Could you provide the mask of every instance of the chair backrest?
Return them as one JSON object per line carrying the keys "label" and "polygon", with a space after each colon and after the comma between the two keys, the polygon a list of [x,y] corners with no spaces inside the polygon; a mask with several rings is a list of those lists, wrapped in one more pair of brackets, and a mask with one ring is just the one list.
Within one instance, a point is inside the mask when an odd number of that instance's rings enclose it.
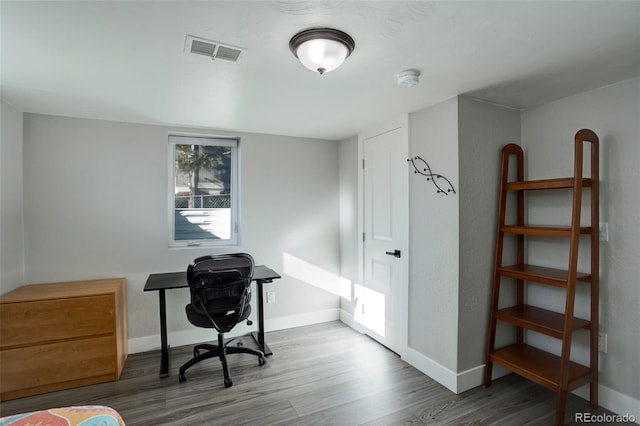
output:
{"label": "chair backrest", "polygon": [[251,255],[244,253],[236,253],[232,254],[209,255],[196,258],[187,270],[187,282],[191,285],[194,280],[195,274],[208,272],[211,273],[234,270],[238,271],[241,276],[251,280],[253,275],[254,261]]}
{"label": "chair backrest", "polygon": [[195,259],[187,270],[187,280],[189,284],[191,295],[191,306],[197,314],[207,317],[217,329],[230,329],[235,322],[240,321],[243,313],[251,298],[250,285],[252,279],[254,264],[253,258],[248,254],[242,253],[205,256]]}

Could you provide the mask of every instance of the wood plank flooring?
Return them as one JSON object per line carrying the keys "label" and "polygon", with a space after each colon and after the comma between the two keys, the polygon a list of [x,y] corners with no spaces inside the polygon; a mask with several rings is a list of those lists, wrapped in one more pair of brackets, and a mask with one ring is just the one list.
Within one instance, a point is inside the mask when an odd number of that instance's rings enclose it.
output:
{"label": "wood plank flooring", "polygon": [[[187,373],[187,382],[180,384],[177,377],[178,367],[192,356],[192,346],[170,348],[170,378],[158,378],[159,351],[129,355],[120,381],[29,397],[0,403],[0,417],[22,412],[69,405],[107,405],[119,411],[128,425],[346,425],[553,425],[556,394],[513,375],[496,380],[488,390],[481,387],[456,395],[403,361],[396,354],[338,321],[267,333],[267,340],[274,353],[261,368],[253,355],[235,354],[228,357],[234,386],[224,389],[220,360],[211,359],[192,367]],[[574,413],[589,411],[588,402],[571,394],[567,406],[567,422],[573,423]],[[247,347],[252,345],[251,339],[244,337]]]}

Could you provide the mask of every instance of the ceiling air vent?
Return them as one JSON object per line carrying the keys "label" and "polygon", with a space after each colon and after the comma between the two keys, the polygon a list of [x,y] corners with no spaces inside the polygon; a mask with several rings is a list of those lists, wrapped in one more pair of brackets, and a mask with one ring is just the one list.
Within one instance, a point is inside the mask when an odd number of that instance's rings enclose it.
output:
{"label": "ceiling air vent", "polygon": [[214,60],[221,60],[236,63],[240,60],[246,49],[218,42],[187,35],[185,45],[185,52],[188,53],[200,55],[208,57]]}

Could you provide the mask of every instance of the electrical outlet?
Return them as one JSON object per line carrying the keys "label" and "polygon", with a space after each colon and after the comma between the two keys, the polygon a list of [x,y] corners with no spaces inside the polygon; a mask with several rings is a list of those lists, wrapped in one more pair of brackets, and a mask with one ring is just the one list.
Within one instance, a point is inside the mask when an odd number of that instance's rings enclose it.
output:
{"label": "electrical outlet", "polygon": [[605,242],[609,240],[608,231],[608,223],[599,223],[599,241],[605,241]]}
{"label": "electrical outlet", "polygon": [[607,353],[607,334],[605,333],[599,333],[598,336],[598,348],[599,352]]}
{"label": "electrical outlet", "polygon": [[269,292],[266,292],[266,303],[269,304],[275,303],[275,292],[271,291],[267,291]]}

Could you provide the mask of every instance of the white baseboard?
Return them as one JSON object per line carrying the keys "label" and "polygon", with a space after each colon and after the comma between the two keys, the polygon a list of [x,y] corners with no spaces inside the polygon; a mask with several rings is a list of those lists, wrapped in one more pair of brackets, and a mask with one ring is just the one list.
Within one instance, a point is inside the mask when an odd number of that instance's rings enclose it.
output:
{"label": "white baseboard", "polygon": [[[270,318],[265,321],[265,332],[273,331],[309,325],[337,320],[340,318],[340,313],[338,308],[283,317]],[[168,342],[169,346],[177,346],[190,345],[206,341],[216,340],[215,331],[193,327],[189,329],[168,332]],[[131,354],[160,349],[160,335],[154,335],[128,339],[128,352]],[[229,337],[237,337],[247,334],[255,329],[255,324],[252,328],[242,324],[240,324],[230,332],[225,335]]]}
{"label": "white baseboard", "polygon": [[[484,365],[476,367],[460,373],[456,373],[420,353],[412,348],[408,348],[406,357],[402,357],[405,361],[425,374],[435,380],[455,393],[460,393],[482,384],[483,379]],[[359,332],[364,333],[365,331],[361,325],[355,321],[352,314],[342,309],[340,311],[340,320],[347,325]],[[509,372],[497,366],[494,368],[493,377],[497,378],[509,373]]]}
{"label": "white baseboard", "polygon": [[[484,376],[484,364],[467,370],[463,372],[457,374],[456,380],[457,384],[457,393],[461,393],[483,384]],[[492,375],[494,379],[495,378],[501,377],[509,372],[506,371],[501,371],[501,369],[497,368],[499,366],[494,366]]]}
{"label": "white baseboard", "polygon": [[[177,331],[178,332],[168,332],[167,340],[169,346],[179,346],[195,344],[195,343],[216,340],[216,335],[211,331],[207,329],[199,329],[194,327],[193,329]],[[128,339],[128,350],[129,354],[145,352],[160,349],[160,335],[154,335],[135,338]],[[234,333],[229,333],[228,337],[235,337],[240,334]]]}
{"label": "white baseboard", "polygon": [[457,387],[458,389],[456,373],[455,373],[437,362],[430,359],[419,352],[411,348],[408,348],[406,361],[411,365],[444,386],[451,391],[458,394]]}
{"label": "white baseboard", "polygon": [[[409,348],[406,361],[411,365],[449,389],[451,391],[457,394],[461,393],[483,384],[484,365],[478,366],[459,373],[454,372],[437,362],[427,357],[414,349]],[[509,373],[508,371],[503,369],[498,366],[494,366],[492,377],[494,379],[501,377]]]}
{"label": "white baseboard", "polygon": [[[480,365],[459,373],[456,373],[412,348],[408,348],[407,355],[404,360],[408,363],[456,394],[458,394],[483,384],[484,365]],[[635,418],[636,423],[640,424],[640,401],[600,384],[598,388],[600,406],[622,416],[626,415]],[[362,333],[362,328],[353,319],[353,315],[341,309],[340,320],[345,324]],[[492,381],[511,372],[494,364],[492,376]],[[588,386],[583,386],[572,393],[588,400]]]}
{"label": "white baseboard", "polygon": [[[428,376],[432,378],[455,393],[460,393],[483,384],[484,364],[459,373],[454,372],[413,349],[409,348],[406,361],[413,366]],[[635,422],[640,422],[640,401],[600,384],[598,388],[600,406],[617,414],[635,418]],[[496,379],[510,373],[509,371],[494,365],[492,379]],[[589,395],[588,386],[584,386],[572,392],[588,401]]]}
{"label": "white baseboard", "polygon": [[[453,392],[457,394],[481,385],[483,381],[484,365],[480,365],[459,373],[456,373],[412,348],[408,348],[405,361]],[[265,328],[267,332],[339,320],[362,334],[363,329],[353,320],[353,316],[345,311],[337,308],[283,317],[271,318],[265,321]],[[599,405],[619,415],[633,416],[636,422],[640,422],[640,401],[605,386],[599,384]],[[170,346],[177,346],[190,345],[205,341],[215,340],[210,330],[193,327],[192,329],[177,331],[168,333],[168,341]],[[128,348],[130,354],[160,349],[160,335],[154,335],[128,339]],[[227,336],[236,337],[249,333],[253,329],[243,324],[233,329]],[[494,366],[492,378],[496,379],[510,373],[498,366]],[[573,392],[579,396],[588,400],[588,386],[584,386]]]}
{"label": "white baseboard", "polygon": [[[640,400],[638,400],[602,385],[598,385],[598,402],[600,406],[622,416],[627,415],[634,418],[636,423],[640,425]],[[588,401],[589,398],[589,389],[588,385],[583,386],[583,387],[576,389],[573,393]]]}
{"label": "white baseboard", "polygon": [[342,309],[340,309],[339,317],[340,321],[344,323],[353,329],[359,332],[360,333],[364,333],[365,331],[363,327],[358,323],[354,320],[353,314],[350,313]]}
{"label": "white baseboard", "polygon": [[315,324],[326,322],[335,321],[340,319],[340,311],[337,307],[333,309],[330,309],[283,317],[272,318],[265,320],[265,332],[274,331],[298,327]]}

